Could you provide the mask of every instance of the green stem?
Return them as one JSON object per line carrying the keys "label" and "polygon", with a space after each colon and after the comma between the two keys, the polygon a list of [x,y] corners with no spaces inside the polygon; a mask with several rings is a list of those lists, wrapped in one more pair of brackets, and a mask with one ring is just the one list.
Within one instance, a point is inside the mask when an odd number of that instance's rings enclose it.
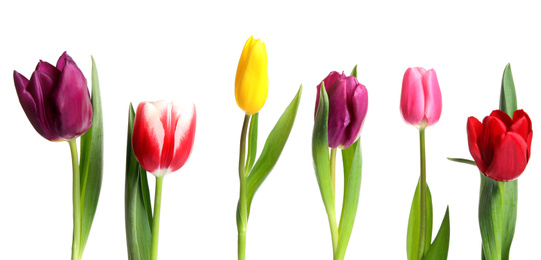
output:
{"label": "green stem", "polygon": [[427,226],[426,228],[427,222],[426,196],[427,191],[426,174],[426,169],[425,146],[425,129],[420,129],[420,142],[421,170],[420,179],[421,183],[420,190],[420,215],[420,221],[419,246],[418,259],[422,259],[425,252],[426,234]]}
{"label": "green stem", "polygon": [[160,218],[161,198],[162,190],[163,176],[159,177],[156,177],[155,202],[154,200],[154,215],[152,221],[152,231],[151,256],[151,260],[157,260],[158,252],[159,227]]}
{"label": "green stem", "polygon": [[237,225],[238,225],[238,260],[245,260],[246,240],[247,222],[248,218],[247,199],[247,177],[245,171],[245,156],[246,138],[248,123],[250,119],[250,115],[245,115],[243,126],[241,134],[240,144],[239,161],[239,169],[240,191],[240,195],[239,199],[240,207],[239,213],[240,215],[240,220]]}
{"label": "green stem", "polygon": [[81,258],[82,252],[80,252],[81,236],[81,223],[82,221],[81,216],[82,210],[81,212],[80,187],[80,175],[78,161],[78,157],[76,141],[75,139],[67,140],[70,147],[72,161],[73,177],[73,194],[72,192],[73,200],[73,230],[72,253],[72,260],[78,260]]}
{"label": "green stem", "polygon": [[330,165],[331,181],[333,193],[333,198],[335,198],[335,175],[336,155],[337,149],[335,148],[333,149],[331,149],[330,156]]}

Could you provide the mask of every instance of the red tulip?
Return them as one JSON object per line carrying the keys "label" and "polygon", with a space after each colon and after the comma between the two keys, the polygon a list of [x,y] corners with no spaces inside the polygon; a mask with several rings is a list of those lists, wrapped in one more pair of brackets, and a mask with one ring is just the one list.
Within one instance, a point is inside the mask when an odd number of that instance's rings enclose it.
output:
{"label": "red tulip", "polygon": [[24,110],[27,117],[37,132],[45,138],[51,141],[55,141],[70,140],[82,135],[89,129],[92,123],[92,108],[89,91],[85,77],[71,57],[65,51],[57,62],[56,67],[46,62],[40,61],[29,80],[24,76],[16,71],[14,71],[14,81],[19,100]]}
{"label": "red tulip", "polygon": [[141,102],[137,109],[132,138],[133,149],[135,156],[143,168],[157,177],[161,177],[177,170],[183,166],[190,154],[193,146],[196,124],[196,112],[195,105],[191,104],[181,105],[174,102],[168,103],[164,101],[158,101],[156,102]]}
{"label": "red tulip", "polygon": [[519,177],[525,169],[530,157],[530,151],[532,136],[532,124],[528,115],[522,110],[515,111],[512,119],[505,113],[499,110],[494,110],[490,116],[485,117],[482,123],[474,117],[468,117],[467,128],[468,140],[470,152],[476,163],[480,171],[485,175],[497,181],[511,181]]}

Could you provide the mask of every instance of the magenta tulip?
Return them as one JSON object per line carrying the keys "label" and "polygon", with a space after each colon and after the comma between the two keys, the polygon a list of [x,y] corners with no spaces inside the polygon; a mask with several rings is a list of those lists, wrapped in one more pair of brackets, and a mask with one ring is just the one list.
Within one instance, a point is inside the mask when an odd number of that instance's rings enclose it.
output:
{"label": "magenta tulip", "polygon": [[14,82],[21,106],[25,112],[27,117],[37,132],[45,138],[52,141],[57,141],[70,140],[82,135],[89,129],[92,123],[92,108],[89,91],[85,77],[71,57],[65,51],[57,62],[56,67],[46,62],[40,61],[29,80],[18,72],[14,70]]}
{"label": "magenta tulip", "polygon": [[420,67],[413,68],[408,68],[404,75],[402,86],[401,103],[401,112],[403,117],[406,122],[420,129],[423,129],[436,123],[440,117],[442,109],[442,99],[439,84],[434,69],[426,70]]}
{"label": "magenta tulip", "polygon": [[172,172],[176,171],[184,165],[190,154],[193,146],[196,126],[196,112],[195,105],[191,104],[181,105],[174,102],[168,103],[164,101],[158,101],[156,102],[141,102],[138,107],[135,118],[132,140],[134,154],[142,167],[147,171],[158,177],[164,176]]}
{"label": "magenta tulip", "polygon": [[[323,81],[329,100],[328,133],[328,143],[330,148],[334,149],[338,147],[345,150],[359,138],[362,126],[367,112],[368,102],[368,95],[365,86],[359,83],[356,77],[352,76],[348,77],[333,70]],[[316,114],[319,103],[319,94],[321,83],[317,87]]]}
{"label": "magenta tulip", "polygon": [[486,176],[498,181],[511,181],[517,179],[525,169],[530,157],[530,152],[532,137],[532,124],[528,115],[522,110],[515,111],[512,119],[505,113],[499,110],[494,110],[491,115],[484,118],[482,123],[474,117],[468,117],[467,128],[468,140],[470,152],[476,163],[480,171]]}

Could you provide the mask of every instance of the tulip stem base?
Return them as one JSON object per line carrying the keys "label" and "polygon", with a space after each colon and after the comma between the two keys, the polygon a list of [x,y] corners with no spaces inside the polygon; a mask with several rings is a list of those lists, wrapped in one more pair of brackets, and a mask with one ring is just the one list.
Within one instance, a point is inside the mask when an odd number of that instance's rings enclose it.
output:
{"label": "tulip stem base", "polygon": [[75,139],[67,140],[70,147],[72,163],[73,175],[73,194],[72,192],[73,200],[73,230],[72,253],[72,260],[78,260],[81,258],[82,252],[80,252],[81,236],[81,224],[82,220],[81,216],[82,212],[81,210],[80,187],[80,176],[78,160],[78,155],[76,141]]}
{"label": "tulip stem base", "polygon": [[159,227],[160,218],[161,200],[163,177],[164,176],[160,177],[156,177],[155,201],[154,204],[154,215],[152,219],[152,227],[151,231],[152,235],[151,248],[151,260],[157,260],[158,250]]}
{"label": "tulip stem base", "polygon": [[418,255],[419,259],[423,258],[425,251],[427,223],[427,209],[426,205],[427,195],[426,169],[425,146],[425,129],[420,129],[420,157],[421,157],[420,161],[421,165],[420,166],[421,170],[420,177],[420,215],[421,213],[420,220],[419,247]]}
{"label": "tulip stem base", "polygon": [[237,219],[238,237],[238,260],[245,260],[246,238],[247,225],[248,217],[247,190],[247,176],[245,170],[246,169],[245,160],[246,138],[247,134],[248,124],[250,120],[250,115],[245,115],[244,121],[242,129],[240,142],[239,161],[239,177],[240,185],[239,206],[239,210]]}

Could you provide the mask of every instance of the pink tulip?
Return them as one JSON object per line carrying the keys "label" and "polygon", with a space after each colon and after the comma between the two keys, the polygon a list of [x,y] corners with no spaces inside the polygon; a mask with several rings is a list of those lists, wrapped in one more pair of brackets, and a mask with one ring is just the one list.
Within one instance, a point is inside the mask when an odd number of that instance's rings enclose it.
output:
{"label": "pink tulip", "polygon": [[404,75],[402,87],[401,102],[401,112],[404,119],[407,123],[417,127],[418,128],[423,129],[436,123],[440,117],[442,109],[442,99],[439,84],[434,69],[426,70],[420,67],[416,67],[414,68],[408,68]]}
{"label": "pink tulip", "polygon": [[141,102],[137,109],[134,125],[132,140],[134,153],[141,166],[147,171],[158,177],[164,176],[181,168],[187,160],[191,152],[194,140],[196,124],[196,112],[195,105],[191,104],[181,105],[174,102],[168,103],[164,101],[159,101],[155,102]]}

